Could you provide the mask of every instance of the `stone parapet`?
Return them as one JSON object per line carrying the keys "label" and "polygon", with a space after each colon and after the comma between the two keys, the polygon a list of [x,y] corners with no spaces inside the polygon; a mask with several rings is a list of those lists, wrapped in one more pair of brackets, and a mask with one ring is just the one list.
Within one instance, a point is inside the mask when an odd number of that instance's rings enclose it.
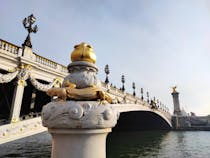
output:
{"label": "stone parapet", "polygon": [[37,118],[28,119],[28,120],[19,121],[15,123],[4,125],[1,126],[0,131],[0,144],[6,143],[12,141],[29,136],[43,132],[47,130],[48,129],[42,126],[41,117],[37,117]]}

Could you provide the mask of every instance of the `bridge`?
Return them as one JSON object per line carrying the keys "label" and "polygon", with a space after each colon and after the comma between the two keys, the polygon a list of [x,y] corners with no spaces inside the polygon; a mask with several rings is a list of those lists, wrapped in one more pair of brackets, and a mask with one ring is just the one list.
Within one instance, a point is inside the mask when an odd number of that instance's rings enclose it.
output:
{"label": "bridge", "polygon": [[[0,93],[2,94],[0,97],[0,144],[8,142],[45,131],[46,131],[46,128],[42,126],[40,115],[43,106],[52,100],[46,93],[47,90],[53,87],[61,87],[63,80],[68,74],[67,67],[41,56],[34,52],[29,47],[25,46],[20,47],[1,39],[0,40]],[[117,125],[114,130],[145,129],[168,129],[172,128],[171,119],[171,115],[167,107],[162,105],[154,99],[150,99],[147,95],[146,101],[142,95],[141,98],[134,95],[130,94],[107,83],[102,82],[102,86],[103,90],[109,93],[115,101],[120,104],[110,104],[113,108],[118,110],[121,114]],[[128,124],[131,120],[136,124]]]}

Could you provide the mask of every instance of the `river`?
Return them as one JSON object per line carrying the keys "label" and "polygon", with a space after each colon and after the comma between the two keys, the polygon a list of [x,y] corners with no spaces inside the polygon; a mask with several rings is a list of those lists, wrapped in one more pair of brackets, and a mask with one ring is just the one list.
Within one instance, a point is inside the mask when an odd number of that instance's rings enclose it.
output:
{"label": "river", "polygon": [[[172,131],[168,132],[154,131],[142,131],[140,132],[129,132],[113,133],[108,136],[107,143],[107,158],[169,158],[210,158],[210,131]],[[20,158],[50,158],[51,142],[51,136],[46,132],[40,134],[15,141],[1,145],[0,146],[0,158],[13,158],[15,157]]]}

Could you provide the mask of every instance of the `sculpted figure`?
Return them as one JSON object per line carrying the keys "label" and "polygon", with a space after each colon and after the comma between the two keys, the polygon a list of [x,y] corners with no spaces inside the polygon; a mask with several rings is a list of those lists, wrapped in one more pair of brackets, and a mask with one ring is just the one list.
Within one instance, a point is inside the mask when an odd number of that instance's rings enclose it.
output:
{"label": "sculpted figure", "polygon": [[77,89],[75,84],[71,83],[68,80],[65,85],[65,87],[61,88],[52,88],[47,91],[47,94],[52,97],[55,96],[63,100],[69,99],[76,100],[95,100],[100,99],[102,101],[106,100],[108,103],[112,103],[112,99],[109,94],[105,92],[100,88],[94,85],[91,86],[86,88],[78,89]]}
{"label": "sculpted figure", "polygon": [[66,91],[65,88],[52,88],[47,91],[47,95],[51,96],[52,97],[56,96],[60,99],[65,101],[67,97],[66,95]]}
{"label": "sculpted figure", "polygon": [[75,48],[71,55],[71,61],[73,62],[68,65],[69,75],[65,78],[63,83],[62,88],[53,88],[48,90],[47,93],[50,97],[56,96],[60,99],[64,100],[68,99],[72,100],[85,101],[96,100],[100,99],[102,101],[107,101],[108,103],[112,103],[112,99],[108,93],[104,92],[101,87],[101,83],[98,79],[96,75],[98,70],[96,66],[95,65],[96,60],[96,56],[91,46],[85,43],[81,43],[81,44],[75,46],[74,48]]}
{"label": "sculpted figure", "polygon": [[177,86],[173,86],[173,88],[172,86],[173,92],[178,92],[176,90]]}

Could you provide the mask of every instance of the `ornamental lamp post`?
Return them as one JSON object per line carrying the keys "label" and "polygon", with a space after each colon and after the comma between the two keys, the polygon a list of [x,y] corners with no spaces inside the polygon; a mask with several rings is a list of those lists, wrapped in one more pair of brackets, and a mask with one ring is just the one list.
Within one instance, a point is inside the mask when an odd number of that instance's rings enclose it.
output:
{"label": "ornamental lamp post", "polygon": [[[141,88],[141,99],[143,100],[144,99],[143,94],[143,88]],[[148,95],[150,94],[148,93],[147,91]]]}
{"label": "ornamental lamp post", "polygon": [[156,98],[154,96],[153,100],[154,106],[157,106],[156,102]]}
{"label": "ornamental lamp post", "polygon": [[105,84],[108,84],[109,82],[108,76],[110,72],[109,70],[109,66],[108,63],[105,67],[104,72],[105,70],[106,75]]}
{"label": "ornamental lamp post", "polygon": [[157,100],[157,107],[159,108],[160,107],[158,98]]}
{"label": "ornamental lamp post", "polygon": [[122,86],[122,90],[124,93],[125,89],[124,85],[125,81],[125,76],[123,74],[121,78]]}
{"label": "ornamental lamp post", "polygon": [[135,90],[136,86],[135,88],[135,82],[132,83],[133,93],[134,98],[136,95]]}
{"label": "ornamental lamp post", "polygon": [[27,46],[31,48],[32,48],[32,46],[30,38],[30,34],[32,33],[36,33],[38,30],[38,28],[36,24],[33,28],[32,25],[35,23],[36,19],[33,15],[32,13],[31,15],[26,18],[24,18],[23,22],[22,22],[25,28],[28,32],[28,34],[26,38],[26,39],[22,45],[23,46]]}
{"label": "ornamental lamp post", "polygon": [[147,101],[149,104],[149,92],[146,92],[147,97]]}

